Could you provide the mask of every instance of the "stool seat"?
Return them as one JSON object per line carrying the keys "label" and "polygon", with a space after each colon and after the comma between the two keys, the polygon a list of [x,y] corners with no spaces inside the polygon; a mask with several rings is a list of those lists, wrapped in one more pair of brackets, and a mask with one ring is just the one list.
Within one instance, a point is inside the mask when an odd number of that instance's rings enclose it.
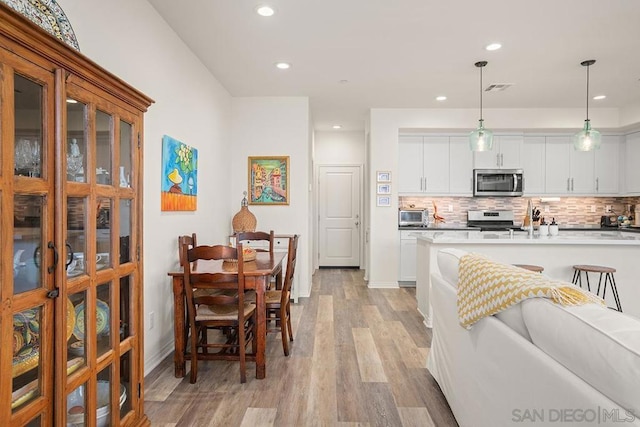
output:
{"label": "stool seat", "polygon": [[574,265],[572,269],[577,270],[588,272],[603,273],[615,273],[616,269],[611,267],[592,265]]}
{"label": "stool seat", "polygon": [[533,272],[537,272],[540,273],[544,271],[544,269],[542,266],[525,264],[513,264],[514,266],[528,270]]}
{"label": "stool seat", "polygon": [[[614,276],[616,269],[611,267],[594,265],[573,265],[574,273],[572,283],[581,287],[582,289],[582,282],[581,273],[584,272],[586,278],[587,290],[591,292],[591,290],[588,273],[599,273],[599,277],[598,286],[595,294],[605,300],[607,287],[610,287],[613,295],[617,310],[622,312],[621,304]],[[600,293],[602,288],[602,296]],[[603,280],[603,274],[604,276],[604,283]]]}

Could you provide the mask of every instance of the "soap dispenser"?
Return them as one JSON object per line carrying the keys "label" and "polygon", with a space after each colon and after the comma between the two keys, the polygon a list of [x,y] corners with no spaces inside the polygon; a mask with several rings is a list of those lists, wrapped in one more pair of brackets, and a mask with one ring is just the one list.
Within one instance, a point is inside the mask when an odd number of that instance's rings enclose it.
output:
{"label": "soap dispenser", "polygon": [[557,236],[559,232],[558,226],[556,222],[555,223],[555,218],[552,218],[552,221],[550,225],[549,226],[549,234],[552,236]]}

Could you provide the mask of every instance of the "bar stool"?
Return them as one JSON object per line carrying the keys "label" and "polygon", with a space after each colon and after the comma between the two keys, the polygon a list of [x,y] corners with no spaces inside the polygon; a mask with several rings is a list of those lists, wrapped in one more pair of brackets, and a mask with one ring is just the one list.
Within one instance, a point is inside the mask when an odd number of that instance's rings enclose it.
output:
{"label": "bar stool", "polygon": [[520,264],[513,264],[514,266],[528,270],[534,272],[542,273],[544,270],[545,269],[541,266],[536,265]]}
{"label": "bar stool", "polygon": [[607,284],[608,283],[611,288],[618,311],[622,312],[621,305],[614,276],[616,269],[611,267],[592,265],[573,265],[574,273],[572,283],[582,287],[581,273],[585,271],[585,275],[587,284],[587,290],[591,291],[590,286],[588,272],[599,273],[599,278],[598,287],[596,291],[596,295],[600,296],[600,291],[602,284],[603,273],[604,275],[604,284],[601,298],[605,299]]}

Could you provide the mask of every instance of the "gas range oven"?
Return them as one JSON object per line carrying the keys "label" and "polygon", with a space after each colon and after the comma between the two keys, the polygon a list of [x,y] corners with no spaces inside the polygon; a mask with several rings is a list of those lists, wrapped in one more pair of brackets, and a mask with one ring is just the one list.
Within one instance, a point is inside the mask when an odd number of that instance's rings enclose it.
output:
{"label": "gas range oven", "polygon": [[517,228],[514,224],[514,214],[512,210],[470,210],[468,213],[468,220],[467,225],[471,227],[476,227],[480,229],[480,231],[506,231]]}

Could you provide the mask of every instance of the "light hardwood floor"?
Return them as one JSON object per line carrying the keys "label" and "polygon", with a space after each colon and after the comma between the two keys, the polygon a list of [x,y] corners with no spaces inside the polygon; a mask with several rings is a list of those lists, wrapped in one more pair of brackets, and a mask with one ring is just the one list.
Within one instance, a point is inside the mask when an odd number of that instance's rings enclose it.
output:
{"label": "light hardwood floor", "polygon": [[145,381],[145,411],[155,426],[458,426],[438,386],[425,367],[431,336],[417,310],[414,288],[386,289],[367,289],[362,271],[347,269],[321,269],[313,275],[312,296],[292,305],[294,337],[290,357],[284,357],[279,334],[269,334],[267,345],[267,379],[255,380],[255,364],[247,363],[247,384],[241,384],[237,362],[199,361],[197,384],[190,384],[188,375],[182,379],[174,379],[172,355],[166,359],[148,375]]}

